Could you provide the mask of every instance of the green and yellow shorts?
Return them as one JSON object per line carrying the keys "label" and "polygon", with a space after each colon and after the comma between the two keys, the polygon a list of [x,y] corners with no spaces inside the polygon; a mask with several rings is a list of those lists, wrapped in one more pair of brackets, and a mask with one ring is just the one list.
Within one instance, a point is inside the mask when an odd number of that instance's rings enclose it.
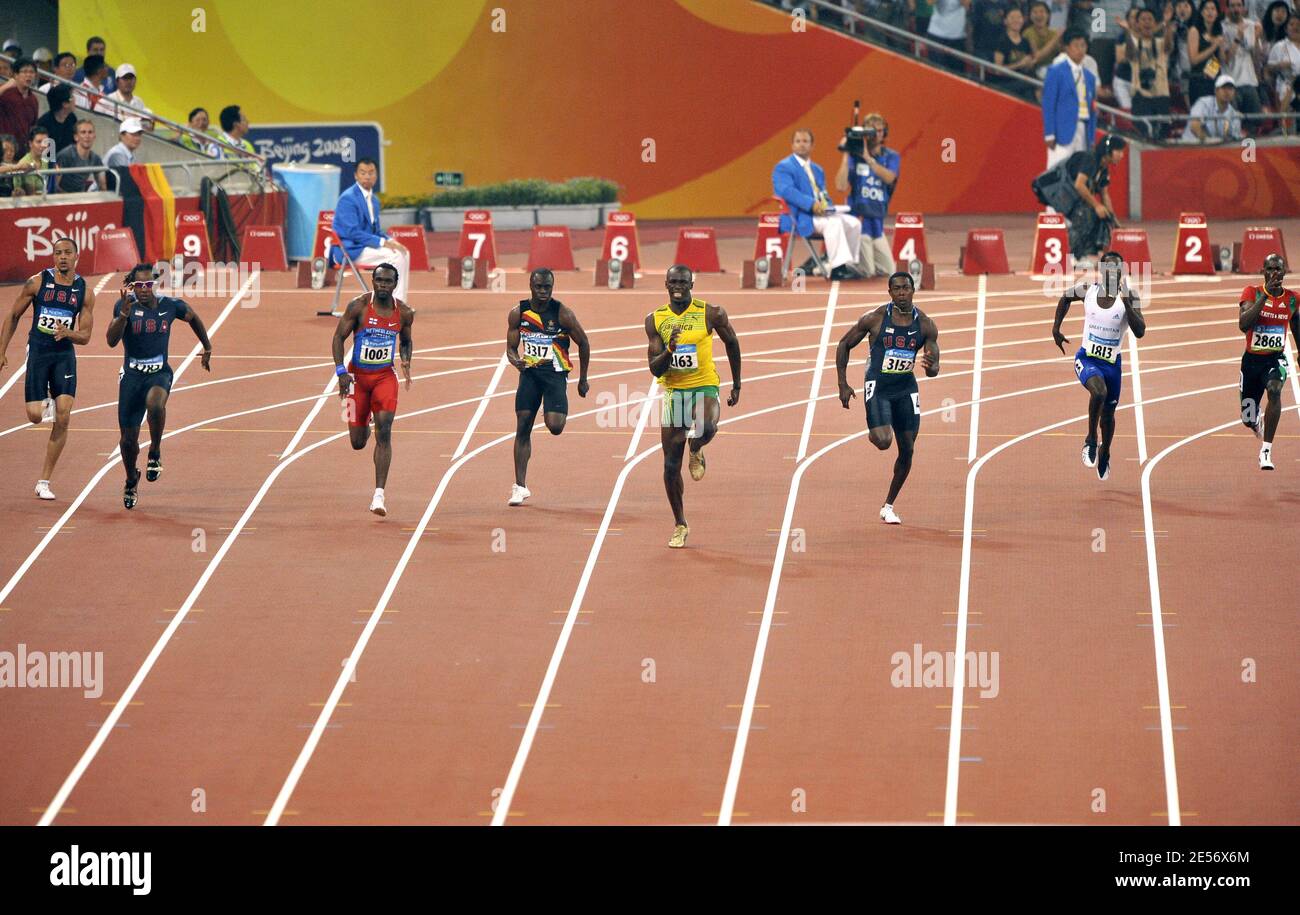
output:
{"label": "green and yellow shorts", "polygon": [[705,398],[719,399],[719,385],[707,385],[698,387],[674,389],[665,388],[662,399],[661,426],[689,428],[692,424],[697,410],[703,407]]}

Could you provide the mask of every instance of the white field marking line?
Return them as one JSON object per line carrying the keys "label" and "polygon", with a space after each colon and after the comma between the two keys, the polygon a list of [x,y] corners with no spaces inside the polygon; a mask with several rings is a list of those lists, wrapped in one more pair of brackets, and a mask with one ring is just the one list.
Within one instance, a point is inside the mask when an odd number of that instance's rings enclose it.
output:
{"label": "white field marking line", "polygon": [[[17,381],[21,377],[25,374],[26,370],[27,355],[29,354],[29,347],[24,343],[24,357],[21,365],[16,367],[12,375],[0,388],[0,399],[4,396]],[[113,274],[107,274],[96,284],[92,291],[95,296],[98,296]]]}
{"label": "white field marking line", "polygon": [[453,459],[459,458],[464,452],[470,440],[498,387],[505,368],[510,364],[506,355],[503,351],[493,375],[490,380],[488,386],[479,402],[475,412],[453,454]]}
{"label": "white field marking line", "polygon": [[[228,302],[214,322],[207,328],[209,339],[215,334],[241,299],[251,287],[259,275],[260,271],[254,270]],[[192,349],[173,374],[173,383],[181,378],[188,366],[201,354],[203,347],[197,339]]]}
{"label": "white field marking line", "polygon": [[1128,334],[1128,346],[1130,361],[1129,372],[1132,388],[1132,397],[1134,404],[1134,418],[1138,452],[1139,466],[1144,465],[1148,459],[1148,454],[1145,425],[1145,413],[1143,404],[1138,345],[1137,337],[1133,334],[1130,327]]}
{"label": "white field marking line", "polygon": [[807,408],[795,460],[802,460],[806,453],[814,419],[817,395],[820,389],[824,369],[826,352],[828,348],[840,285],[837,280],[831,284],[816,360],[816,364],[811,381]]}
{"label": "white field marking line", "polygon": [[[138,691],[150,671],[242,531],[280,474],[299,459],[318,448],[347,436],[349,432],[338,432],[294,453],[286,460],[282,460],[274,467],[208,564],[193,588],[157,641],[83,754],[69,774],[37,824],[43,826],[51,824]],[[455,403],[443,404],[406,414],[398,420],[474,402],[482,402],[483,396]],[[329,397],[328,391],[314,398],[303,398],[323,401]],[[470,424],[476,424],[482,413],[476,413]],[[349,672],[355,668],[354,664],[349,667]]]}
{"label": "white field marking line", "polygon": [[[1296,404],[1300,406],[1300,374],[1297,370],[1300,366],[1300,361],[1297,360],[1297,352],[1295,340],[1288,339],[1287,354],[1289,363],[1290,373],[1290,381],[1294,399]],[[1300,418],[1300,412],[1296,415]]]}
{"label": "white field marking line", "polygon": [[636,427],[624,456],[625,461],[631,458],[641,438],[657,399],[655,396],[657,387],[659,388],[658,378],[652,378],[650,385],[641,401],[641,405]]}
{"label": "white field marking line", "polygon": [[[788,498],[761,621],[735,742],[717,825],[730,825],[735,802],[767,645],[796,503],[801,480],[807,468],[834,449],[867,435],[864,429],[827,444],[796,467]],[[1078,381],[1055,384],[1005,393],[985,398],[985,403],[1076,385]],[[1165,371],[1231,361],[1218,360],[1157,368],[1153,371]],[[924,411],[923,416],[946,410],[972,406],[968,403],[943,406]],[[990,371],[1021,366],[994,366]],[[947,373],[946,377],[954,377],[971,372]]]}
{"label": "white field marking line", "polygon": [[978,452],[978,435],[984,339],[985,308],[987,287],[985,274],[980,274],[978,285],[977,315],[974,346],[974,357],[969,428],[968,457],[968,464],[975,460]]}
{"label": "white field marking line", "polygon": [[[960,751],[964,693],[966,638],[968,619],[975,485],[979,471],[989,460],[1008,448],[1031,437],[1087,419],[1085,414],[1047,425],[1009,440],[992,449],[971,467],[967,478],[963,527],[963,546],[956,626],[957,630],[955,667],[953,673],[953,704],[950,726],[954,730],[949,736],[944,814],[944,825],[951,826],[956,825],[960,767]],[[1233,385],[1219,385],[1152,399],[1151,404],[1227,389]],[[1144,477],[1154,465],[1152,461],[1144,471]],[[1135,404],[1125,404],[1120,409],[1130,409]],[[1165,720],[1162,710],[1162,728]],[[1222,427],[1227,428],[1234,424],[1230,423]]]}
{"label": "white field marking line", "polygon": [[[357,665],[390,600],[406,567],[453,477],[464,464],[496,445],[513,440],[516,434],[512,431],[487,442],[457,458],[443,475],[424,513],[416,526],[398,563],[337,679],[335,684],[264,822],[265,827],[278,825],[279,820],[315,750],[334,711],[355,671]],[[644,407],[638,419],[637,435],[643,430],[654,403],[641,400],[628,400],[569,415],[570,420],[611,411],[639,403]],[[749,383],[800,374],[811,369],[798,369],[749,378]],[[661,446],[657,445],[645,451],[624,468],[631,466]],[[534,424],[534,430],[544,428],[544,421]],[[566,632],[572,629],[572,619],[566,621]],[[752,415],[768,412],[779,407],[758,411]],[[604,528],[608,527],[607,517]]]}
{"label": "white field marking line", "polygon": [[282,460],[296,449],[313,421],[320,412],[327,400],[329,395],[337,388],[338,376],[336,375],[329,380],[324,389],[286,446],[279,455],[278,460]]}

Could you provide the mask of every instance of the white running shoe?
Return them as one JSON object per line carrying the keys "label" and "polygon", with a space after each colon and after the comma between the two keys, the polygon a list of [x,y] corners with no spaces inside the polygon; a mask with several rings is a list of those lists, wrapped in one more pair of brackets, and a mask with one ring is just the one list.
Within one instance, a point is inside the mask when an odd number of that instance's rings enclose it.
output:
{"label": "white running shoe", "polygon": [[1093,469],[1096,465],[1098,447],[1096,442],[1085,440],[1082,450],[1081,458],[1084,466]]}
{"label": "white running shoe", "polygon": [[889,524],[901,524],[902,520],[895,512],[892,506],[887,504],[880,509],[880,517],[883,522]]}
{"label": "white running shoe", "polygon": [[43,403],[42,418],[43,423],[47,422],[52,423],[55,416],[54,401],[50,398],[46,398]]}
{"label": "white running shoe", "polygon": [[531,494],[530,490],[517,484],[513,484],[510,497],[508,501],[508,505],[515,506],[521,505]]}
{"label": "white running shoe", "polygon": [[1275,468],[1272,460],[1271,451],[1271,446],[1267,445],[1261,448],[1259,455],[1259,465],[1261,470],[1274,470]]}
{"label": "white running shoe", "polygon": [[370,506],[369,511],[381,517],[385,517],[387,513],[385,503],[384,491],[381,489],[376,489]]}
{"label": "white running shoe", "polygon": [[35,487],[35,493],[37,497],[43,500],[54,500],[57,496],[50,490],[49,481],[43,480],[39,480]]}

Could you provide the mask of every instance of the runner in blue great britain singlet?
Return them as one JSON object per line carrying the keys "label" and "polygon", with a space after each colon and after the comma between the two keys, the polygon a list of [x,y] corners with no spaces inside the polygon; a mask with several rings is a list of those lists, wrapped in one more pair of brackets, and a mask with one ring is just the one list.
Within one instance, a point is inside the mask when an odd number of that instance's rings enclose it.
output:
{"label": "runner in blue great britain singlet", "polygon": [[870,350],[863,391],[870,442],[879,449],[887,451],[896,437],[899,451],[886,500],[880,511],[880,520],[891,525],[902,523],[892,506],[910,472],[921,415],[919,391],[913,368],[919,363],[929,378],[939,374],[938,330],[934,322],[913,306],[914,285],[910,274],[899,272],[889,278],[890,302],[863,315],[839,342],[836,358],[841,403],[847,409],[855,393],[846,380],[850,350],[869,337]]}
{"label": "runner in blue great britain singlet", "polygon": [[[1137,296],[1128,289],[1123,277],[1123,261],[1118,253],[1111,251],[1104,254],[1099,261],[1101,283],[1081,284],[1067,291],[1058,301],[1053,328],[1053,340],[1063,353],[1069,341],[1061,332],[1061,325],[1074,301],[1082,301],[1084,305],[1083,341],[1074,358],[1074,370],[1079,382],[1089,391],[1088,432],[1082,448],[1082,462],[1086,467],[1095,468],[1099,480],[1109,479],[1111,463],[1111,445],[1115,429],[1115,414],[1122,388],[1122,352],[1125,332],[1130,329],[1136,339],[1144,336],[1146,327]],[[1101,430],[1101,443],[1097,439],[1098,425]]]}
{"label": "runner in blue great britain singlet", "polygon": [[77,369],[74,345],[88,344],[93,328],[94,294],[75,270],[78,258],[78,246],[72,238],[59,238],[53,245],[54,265],[29,278],[22,288],[9,316],[0,327],[0,373],[8,363],[7,349],[28,306],[34,309],[29,333],[25,383],[26,416],[33,425],[50,420],[52,427],[41,476],[36,485],[35,494],[44,501],[56,498],[50,487],[50,479],[66,441],[77,388]]}

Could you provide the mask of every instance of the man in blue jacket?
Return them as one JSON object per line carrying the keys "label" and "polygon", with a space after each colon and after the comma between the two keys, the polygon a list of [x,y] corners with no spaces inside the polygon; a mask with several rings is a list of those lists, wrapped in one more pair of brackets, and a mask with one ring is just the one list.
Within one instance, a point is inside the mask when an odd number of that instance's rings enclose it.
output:
{"label": "man in blue jacket", "polygon": [[810,159],[813,142],[812,132],[804,127],[794,131],[792,139],[792,154],[777,163],[772,176],[774,194],[784,200],[790,212],[781,216],[779,228],[782,233],[790,232],[792,218],[798,235],[805,237],[819,232],[824,239],[832,279],[859,278],[860,274],[852,267],[858,260],[862,227],[857,218],[846,212],[837,212],[827,193],[824,170]]}
{"label": "man in blue jacket", "polygon": [[333,230],[356,267],[377,266],[386,262],[394,265],[398,273],[397,285],[393,295],[399,300],[406,303],[409,280],[409,252],[401,243],[388,237],[380,225],[380,203],[373,191],[377,178],[377,163],[367,156],[357,161],[355,173],[355,183],[341,194],[335,208]]}
{"label": "man in blue jacket", "polygon": [[1085,33],[1076,29],[1068,29],[1063,40],[1065,59],[1053,64],[1046,73],[1042,97],[1044,136],[1047,149],[1047,169],[1051,169],[1074,153],[1089,150],[1096,128],[1095,104],[1097,88],[1096,77],[1082,65],[1088,50],[1088,39]]}

